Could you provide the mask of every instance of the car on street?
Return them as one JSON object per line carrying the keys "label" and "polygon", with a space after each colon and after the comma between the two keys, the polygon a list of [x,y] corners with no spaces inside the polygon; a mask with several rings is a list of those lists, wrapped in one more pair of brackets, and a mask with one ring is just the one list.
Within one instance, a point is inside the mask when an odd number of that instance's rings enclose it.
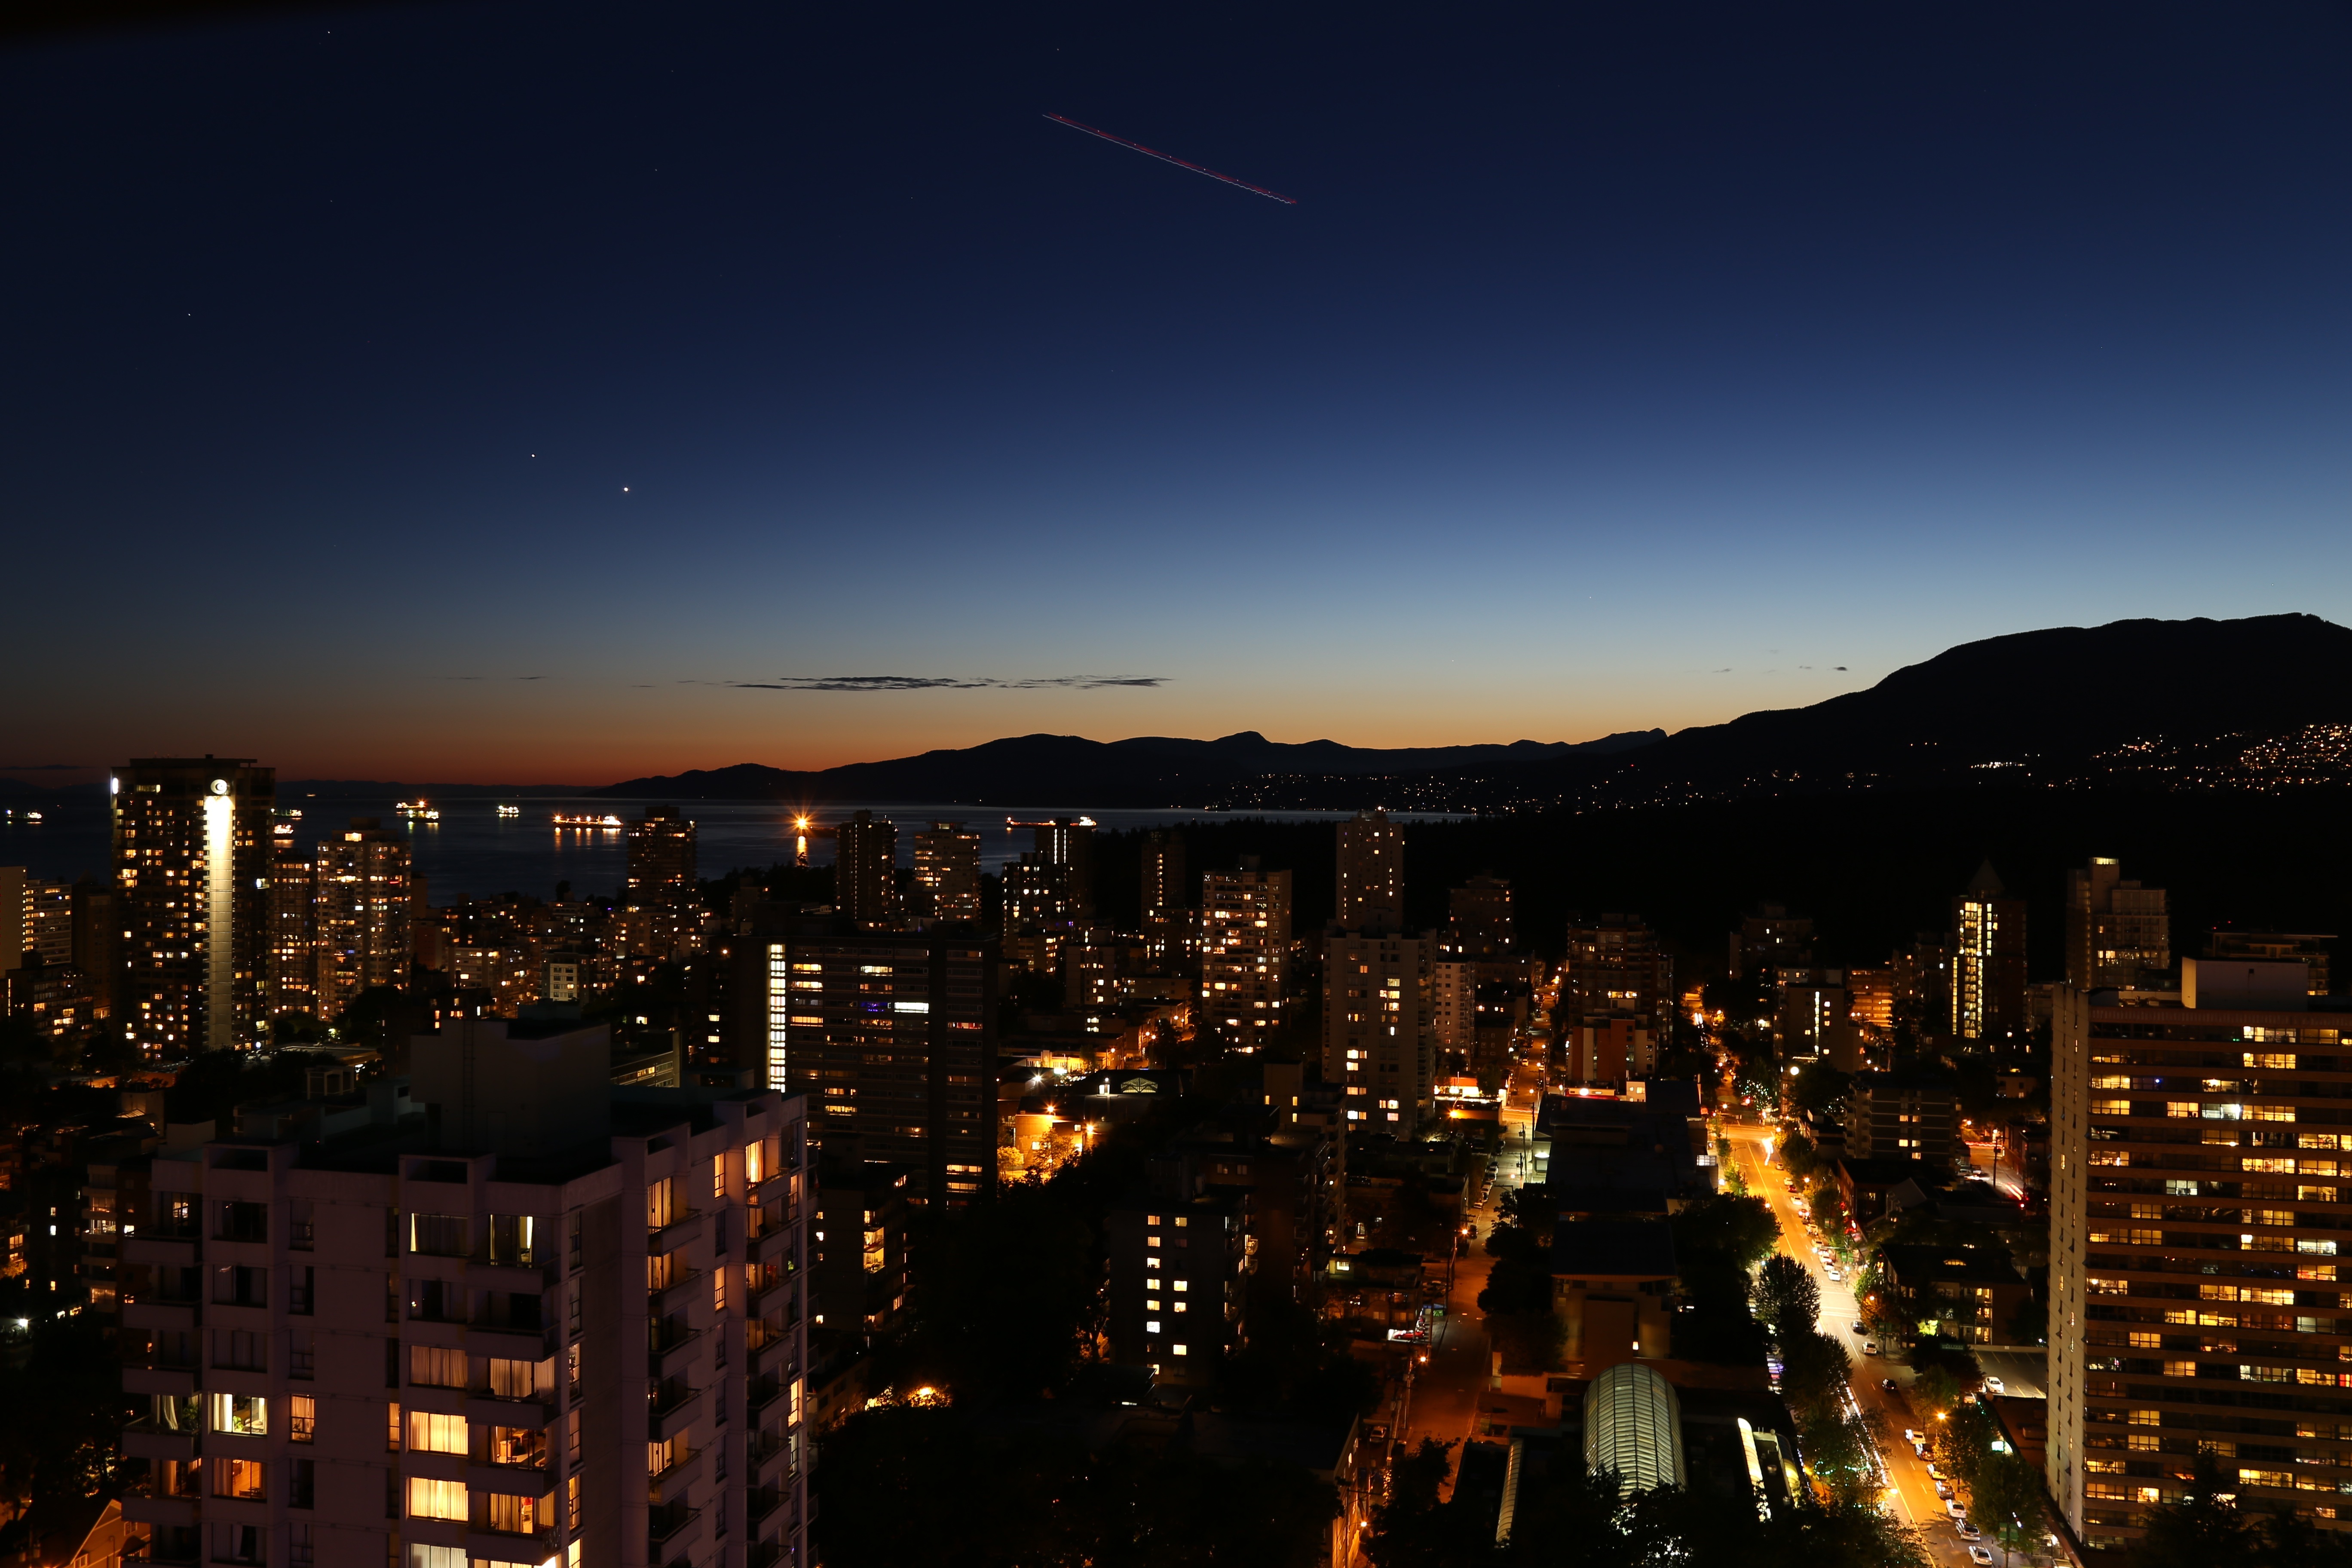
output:
{"label": "car on street", "polygon": [[1981,1531],[1972,1521],[1963,1517],[1956,1521],[1957,1531],[1963,1540],[1972,1542],[1981,1540]]}
{"label": "car on street", "polygon": [[1969,1561],[1981,1568],[1990,1568],[1995,1562],[1994,1556],[1990,1549],[1980,1544],[1972,1543],[1968,1546]]}
{"label": "car on street", "polygon": [[1842,1281],[1843,1277],[1838,1268],[1832,1264],[1824,1264],[1824,1273],[1827,1279],[1833,1282]]}
{"label": "car on street", "polygon": [[1895,1379],[1889,1377],[1882,1379],[1879,1385],[1882,1391],[1892,1394],[1898,1392],[1898,1385]]}
{"label": "car on street", "polygon": [[1984,1387],[1987,1392],[1997,1395],[2005,1394],[2005,1384],[2002,1378],[1996,1375],[1988,1375],[1984,1380]]}
{"label": "car on street", "polygon": [[1866,1339],[1864,1343],[1863,1350],[1865,1356],[1876,1357],[1880,1352],[1880,1344],[1875,1339]]}
{"label": "car on street", "polygon": [[1905,1428],[1902,1435],[1905,1440],[1916,1448],[1923,1447],[1926,1441],[1926,1435],[1922,1431],[1913,1428]]}
{"label": "car on street", "polygon": [[1861,1321],[1855,1321],[1851,1324],[1851,1331],[1858,1336],[1864,1335],[1867,1331],[1865,1324]]}
{"label": "car on street", "polygon": [[1949,1482],[1937,1479],[1934,1483],[1934,1489],[1939,1500],[1948,1501],[1955,1495]]}
{"label": "car on street", "polygon": [[1930,1463],[1927,1468],[1931,1479],[1937,1481],[1944,1481],[1949,1479],[1941,1469],[1939,1466]]}
{"label": "car on street", "polygon": [[1948,1516],[1957,1523],[1965,1521],[1966,1514],[1965,1507],[1955,1498],[1946,1498],[1945,1502],[1945,1509]]}

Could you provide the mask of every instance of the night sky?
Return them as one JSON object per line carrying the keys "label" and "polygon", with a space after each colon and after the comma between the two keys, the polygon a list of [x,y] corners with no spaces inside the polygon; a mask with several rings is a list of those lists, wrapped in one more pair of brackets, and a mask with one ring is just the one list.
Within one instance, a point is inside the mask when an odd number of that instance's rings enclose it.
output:
{"label": "night sky", "polygon": [[[37,770],[184,751],[259,756],[290,776],[584,783],[745,761],[814,767],[1018,733],[1267,735],[1381,745],[1584,737],[1815,701],[1975,637],[2127,616],[2308,612],[2351,620],[2352,10],[2339,5],[1696,6],[1642,0],[1612,7],[907,6],[452,3],[297,11],[0,43],[0,769]],[[1054,124],[1062,113],[1298,198],[1286,206]],[[914,689],[788,689],[835,676],[953,682]]]}

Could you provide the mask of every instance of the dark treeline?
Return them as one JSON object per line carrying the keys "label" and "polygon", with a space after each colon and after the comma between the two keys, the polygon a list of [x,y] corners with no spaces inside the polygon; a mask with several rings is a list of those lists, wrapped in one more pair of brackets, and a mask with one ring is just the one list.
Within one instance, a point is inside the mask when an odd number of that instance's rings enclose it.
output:
{"label": "dark treeline", "polygon": [[[1557,957],[1570,912],[1638,911],[1703,970],[1720,966],[1724,937],[1742,910],[1767,900],[1815,919],[1820,963],[1877,963],[1916,933],[1948,926],[1950,900],[1985,858],[2029,904],[2033,978],[2059,977],[2064,873],[2095,854],[2120,857],[2126,875],[2170,890],[2176,950],[2193,954],[2212,925],[2340,933],[2352,909],[2352,804],[2342,791],[2155,793],[1988,787],[1964,790],[1879,791],[1587,814],[1552,813],[1411,825],[1407,831],[1408,921],[1418,928],[1443,924],[1448,889],[1484,870],[1511,879],[1524,946]],[[1305,823],[1239,818],[1183,827],[1191,875],[1257,853],[1267,867],[1296,872],[1296,929],[1312,932],[1332,913],[1337,848],[1331,819]],[[1098,847],[1097,887],[1106,917],[1122,924],[1139,920],[1140,834],[1105,834]]]}

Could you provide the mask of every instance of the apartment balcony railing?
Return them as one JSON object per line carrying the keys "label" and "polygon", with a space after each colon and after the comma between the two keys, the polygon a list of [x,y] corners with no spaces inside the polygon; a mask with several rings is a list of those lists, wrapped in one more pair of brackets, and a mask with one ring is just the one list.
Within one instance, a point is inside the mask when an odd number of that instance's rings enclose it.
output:
{"label": "apartment balcony railing", "polygon": [[683,1531],[698,1517],[699,1510],[682,1502],[673,1502],[649,1510],[647,1522],[648,1555],[658,1557],[662,1547]]}

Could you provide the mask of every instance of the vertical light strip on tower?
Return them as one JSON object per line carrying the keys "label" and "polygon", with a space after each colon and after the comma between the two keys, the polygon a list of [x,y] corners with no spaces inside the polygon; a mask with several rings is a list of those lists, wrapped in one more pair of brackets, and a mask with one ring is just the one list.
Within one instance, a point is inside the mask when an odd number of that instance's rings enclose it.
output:
{"label": "vertical light strip on tower", "polygon": [[203,935],[205,960],[205,1049],[233,1049],[240,1043],[236,1037],[234,904],[235,900],[234,805],[227,779],[214,779],[204,803],[206,916]]}

